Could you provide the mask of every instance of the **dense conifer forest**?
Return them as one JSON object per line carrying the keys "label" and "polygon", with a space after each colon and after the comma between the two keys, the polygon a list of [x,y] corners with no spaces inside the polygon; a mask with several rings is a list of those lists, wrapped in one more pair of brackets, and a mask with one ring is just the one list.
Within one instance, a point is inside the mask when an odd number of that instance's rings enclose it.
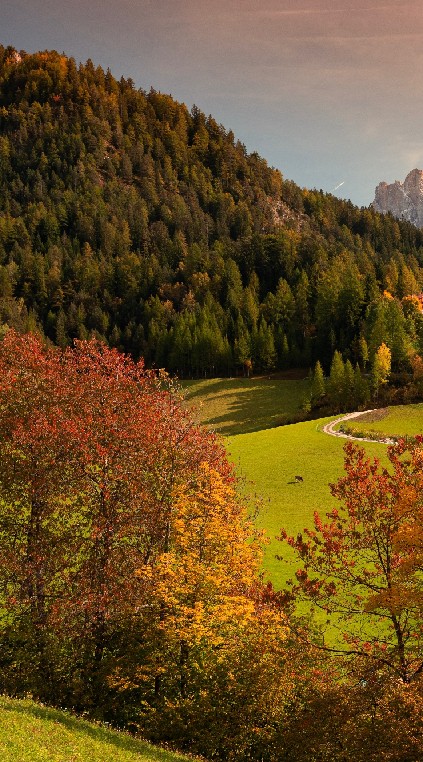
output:
{"label": "dense conifer forest", "polygon": [[423,232],[409,225],[318,191],[302,190],[254,153],[250,155],[233,134],[194,106],[190,111],[167,94],[138,90],[130,79],[118,80],[89,61],[84,65],[54,52],[28,54],[0,46],[0,321],[20,331],[36,330],[63,348],[75,339],[97,338],[153,366],[164,367],[180,376],[221,375],[308,366],[320,360],[326,373],[336,349],[353,365],[371,362],[382,342],[391,349],[393,370],[410,370],[410,349],[418,353],[423,340],[423,326],[418,302],[406,298],[419,293],[423,284]]}

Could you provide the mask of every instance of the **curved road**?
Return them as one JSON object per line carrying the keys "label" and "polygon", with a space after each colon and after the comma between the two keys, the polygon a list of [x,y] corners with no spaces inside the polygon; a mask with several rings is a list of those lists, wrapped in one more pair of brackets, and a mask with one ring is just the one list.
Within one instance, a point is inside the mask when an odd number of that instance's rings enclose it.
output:
{"label": "curved road", "polygon": [[387,437],[379,439],[373,439],[361,437],[355,437],[336,430],[335,432],[334,427],[340,423],[355,418],[359,417],[367,413],[375,412],[375,408],[374,410],[358,411],[341,416],[334,420],[324,425],[322,431],[327,434],[337,437],[364,442],[377,442],[385,444],[395,444],[394,440]]}

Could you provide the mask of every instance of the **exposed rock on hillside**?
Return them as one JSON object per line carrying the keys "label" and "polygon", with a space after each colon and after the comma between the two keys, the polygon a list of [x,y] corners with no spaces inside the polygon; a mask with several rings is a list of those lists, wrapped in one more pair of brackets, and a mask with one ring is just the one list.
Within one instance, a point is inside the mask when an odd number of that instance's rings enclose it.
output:
{"label": "exposed rock on hillside", "polygon": [[376,211],[384,213],[390,212],[399,219],[403,219],[419,227],[423,227],[423,170],[413,169],[407,176],[403,183],[398,180],[391,184],[384,182],[379,183],[375,191],[375,199],[372,205]]}

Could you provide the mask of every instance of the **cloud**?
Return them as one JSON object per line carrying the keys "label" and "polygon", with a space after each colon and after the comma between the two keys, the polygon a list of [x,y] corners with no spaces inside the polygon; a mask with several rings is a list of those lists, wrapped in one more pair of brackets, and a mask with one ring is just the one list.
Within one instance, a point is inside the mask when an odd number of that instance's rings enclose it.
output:
{"label": "cloud", "polygon": [[367,5],[363,7],[351,8],[327,8],[323,7],[317,8],[290,9],[274,10],[262,10],[251,12],[260,16],[274,18],[288,16],[299,17],[315,15],[329,15],[357,13],[364,13],[384,11],[391,11],[397,7],[396,3],[392,5],[377,5],[371,6]]}

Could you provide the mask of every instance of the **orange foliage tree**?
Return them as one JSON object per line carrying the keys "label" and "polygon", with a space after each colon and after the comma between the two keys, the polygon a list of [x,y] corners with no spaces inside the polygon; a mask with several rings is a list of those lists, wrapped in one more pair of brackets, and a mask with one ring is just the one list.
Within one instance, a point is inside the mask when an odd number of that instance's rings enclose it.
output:
{"label": "orange foliage tree", "polygon": [[[20,337],[10,330],[0,345],[0,545],[4,645],[6,652],[19,649],[19,679],[39,696],[56,699],[66,684],[66,691],[80,695],[81,705],[91,701],[93,705],[107,698],[110,678],[122,653],[124,639],[144,626],[147,611],[150,627],[152,611],[159,627],[171,625],[165,594],[157,592],[164,564],[181,541],[175,520],[183,521],[184,510],[183,490],[192,495],[201,483],[204,499],[196,502],[206,516],[219,494],[211,485],[218,479],[222,491],[232,489],[234,478],[222,447],[213,435],[198,428],[183,408],[168,379],[146,371],[142,365],[94,341],[77,343],[75,348],[64,351],[45,347],[33,336]],[[161,665],[149,671],[149,679],[159,692]],[[229,506],[220,515],[224,538],[224,522],[234,519]],[[195,531],[196,521],[185,522],[186,531]],[[240,526],[246,520],[238,502]],[[12,668],[8,672],[12,682],[18,679]]]}
{"label": "orange foliage tree", "polygon": [[296,574],[296,583],[291,584],[291,595],[305,598],[325,612],[332,627],[333,645],[327,643],[326,649],[344,656],[360,657],[360,664],[366,661],[377,669],[386,669],[406,684],[419,678],[423,670],[423,628],[421,582],[423,538],[422,532],[423,510],[422,490],[423,482],[423,441],[421,437],[410,444],[403,441],[387,449],[391,468],[381,468],[378,460],[370,461],[362,449],[350,443],[346,444],[345,476],[331,488],[332,494],[343,503],[342,507],[328,512],[324,521],[316,512],[313,530],[306,530],[295,538],[282,534],[296,551],[303,564]]}

